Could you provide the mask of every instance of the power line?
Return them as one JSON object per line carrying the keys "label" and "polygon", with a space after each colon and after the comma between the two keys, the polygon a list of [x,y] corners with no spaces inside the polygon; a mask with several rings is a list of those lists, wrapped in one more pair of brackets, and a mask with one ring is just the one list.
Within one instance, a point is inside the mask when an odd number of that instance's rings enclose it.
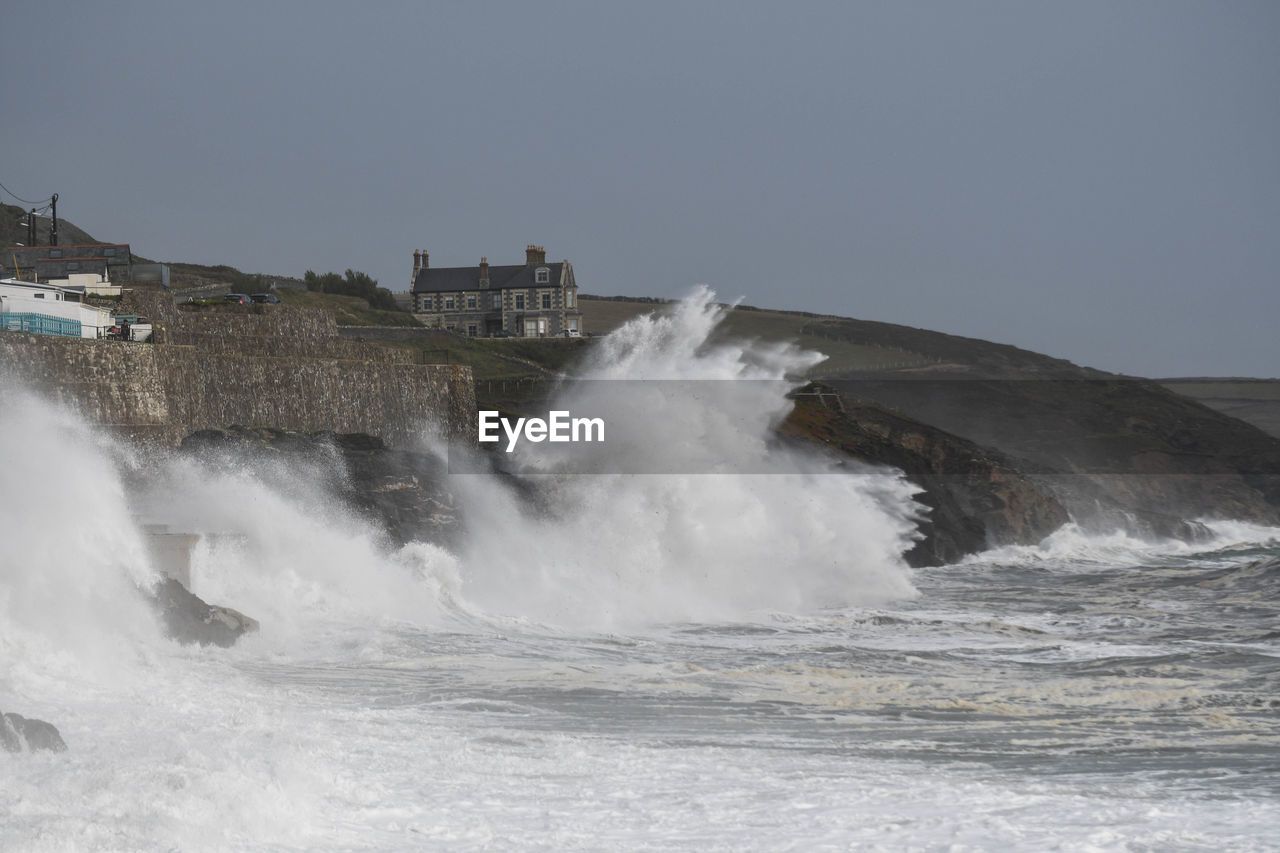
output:
{"label": "power line", "polygon": [[0,184],[0,189],[18,201],[30,205],[37,205],[44,204],[51,201],[51,197],[38,201],[31,201],[18,196],[15,194],[2,184]]}

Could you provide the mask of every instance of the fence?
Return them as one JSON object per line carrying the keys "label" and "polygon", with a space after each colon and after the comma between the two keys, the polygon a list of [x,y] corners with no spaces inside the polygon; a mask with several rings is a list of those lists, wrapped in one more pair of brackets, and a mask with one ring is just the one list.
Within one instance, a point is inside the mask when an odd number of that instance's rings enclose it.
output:
{"label": "fence", "polygon": [[0,330],[26,332],[31,334],[76,337],[82,337],[82,325],[80,321],[34,313],[0,313]]}

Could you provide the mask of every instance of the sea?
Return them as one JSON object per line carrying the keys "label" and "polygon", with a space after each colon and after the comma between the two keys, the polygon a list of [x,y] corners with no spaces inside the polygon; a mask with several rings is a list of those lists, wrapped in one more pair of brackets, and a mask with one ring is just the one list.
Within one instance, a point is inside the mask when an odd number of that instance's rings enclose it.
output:
{"label": "sea", "polygon": [[[53,722],[67,743],[67,752],[0,753],[1,851],[986,851],[1280,851],[1280,529],[1218,519],[1200,542],[1156,541],[1070,524],[1037,545],[998,547],[951,565],[911,570],[902,559],[922,516],[912,484],[897,472],[840,468],[767,440],[791,401],[762,392],[822,358],[792,347],[716,338],[725,310],[703,289],[666,313],[640,318],[601,341],[582,377],[662,382],[758,380],[742,398],[664,393],[625,414],[629,472],[565,473],[534,451],[516,461],[527,475],[459,473],[450,477],[465,533],[451,543],[392,544],[378,526],[334,497],[324,462],[211,460],[109,441],[70,406],[7,379],[0,415],[0,709]],[[258,619],[261,628],[227,649],[170,642],[137,591],[158,578],[144,535],[149,523],[199,535],[190,561],[193,592]],[[687,471],[642,472],[658,444],[678,446]],[[578,393],[571,405],[618,423],[617,400]],[[467,452],[440,446],[424,425],[423,447],[443,454]],[[699,447],[715,441],[714,461],[698,465]]]}

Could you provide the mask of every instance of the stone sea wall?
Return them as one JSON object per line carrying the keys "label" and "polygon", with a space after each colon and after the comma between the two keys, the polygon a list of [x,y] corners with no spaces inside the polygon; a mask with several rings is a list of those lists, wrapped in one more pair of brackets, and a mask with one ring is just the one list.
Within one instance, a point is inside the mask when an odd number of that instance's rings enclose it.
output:
{"label": "stone sea wall", "polygon": [[170,312],[161,301],[150,314],[157,323],[157,343],[149,344],[48,337],[0,332],[0,366],[28,384],[81,410],[88,418],[131,438],[174,446],[195,430],[239,425],[374,434],[393,446],[409,445],[421,435],[474,436],[475,402],[471,370],[467,366],[413,364],[409,354],[339,337],[330,314],[278,305],[260,313]]}

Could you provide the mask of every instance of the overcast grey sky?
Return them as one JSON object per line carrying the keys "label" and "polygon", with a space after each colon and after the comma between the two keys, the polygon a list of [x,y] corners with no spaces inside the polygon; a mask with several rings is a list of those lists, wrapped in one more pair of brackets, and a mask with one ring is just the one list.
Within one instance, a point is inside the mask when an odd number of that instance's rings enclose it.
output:
{"label": "overcast grey sky", "polygon": [[32,200],[60,192],[59,213],[101,239],[130,242],[137,253],[162,260],[232,264],[250,273],[364,270],[395,291],[407,288],[414,249],[428,249],[434,266],[521,263],[527,242],[573,262],[584,293],[676,296],[705,281],[725,299],[901,323],[1015,344],[1099,368],[1149,375],[1280,375],[1280,3],[1274,2],[666,2],[222,2],[4,3],[0,93],[0,183]]}

